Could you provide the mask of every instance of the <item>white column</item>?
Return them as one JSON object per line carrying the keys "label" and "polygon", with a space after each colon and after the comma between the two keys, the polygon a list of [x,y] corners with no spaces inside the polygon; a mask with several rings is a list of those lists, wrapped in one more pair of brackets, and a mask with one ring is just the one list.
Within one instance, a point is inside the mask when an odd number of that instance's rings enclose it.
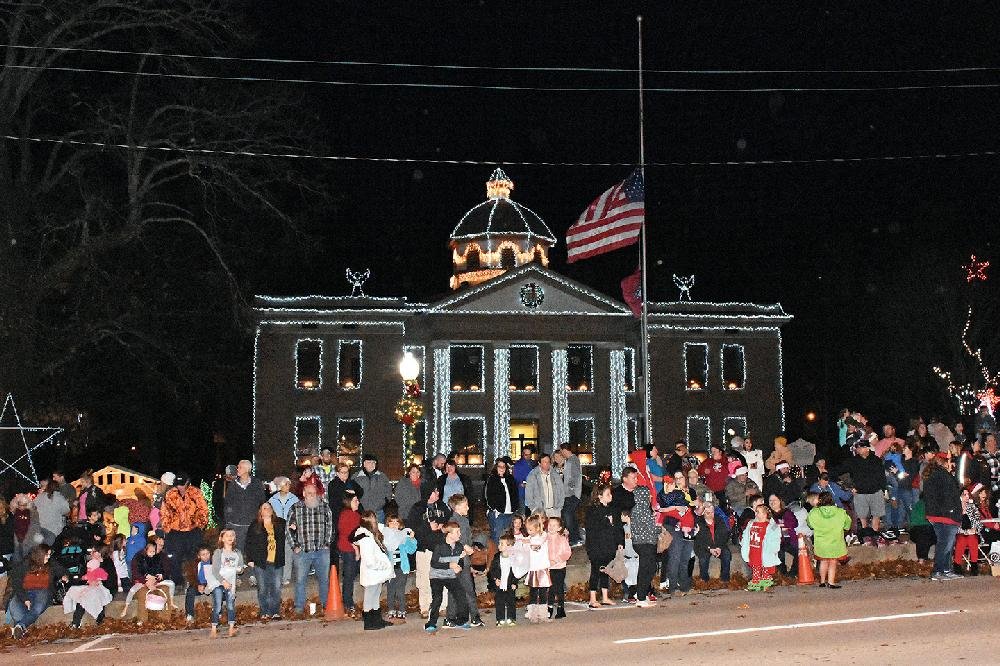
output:
{"label": "white column", "polygon": [[451,447],[450,406],[451,392],[450,365],[450,349],[446,347],[435,347],[433,351],[434,371],[433,393],[434,425],[434,454],[441,453],[447,454]]}
{"label": "white column", "polygon": [[493,459],[510,455],[510,350],[506,347],[495,347],[494,352],[494,372],[493,395],[494,402],[493,439]]}
{"label": "white column", "polygon": [[625,351],[620,349],[612,349],[610,353],[610,411],[611,459],[610,463],[613,474],[619,473],[626,463],[628,452],[628,423],[625,388],[626,374]]}
{"label": "white column", "polygon": [[551,353],[552,369],[552,392],[553,434],[552,449],[569,440],[569,421],[568,382],[568,351],[564,348],[554,348]]}

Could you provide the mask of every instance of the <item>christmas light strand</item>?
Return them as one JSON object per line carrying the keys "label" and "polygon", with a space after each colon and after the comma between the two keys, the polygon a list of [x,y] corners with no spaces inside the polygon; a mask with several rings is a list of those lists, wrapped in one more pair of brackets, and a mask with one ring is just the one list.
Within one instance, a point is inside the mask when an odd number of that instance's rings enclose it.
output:
{"label": "christmas light strand", "polygon": [[610,352],[610,446],[612,474],[619,474],[628,459],[628,418],[626,408],[626,396],[624,388],[626,367],[624,350],[613,348]]}
{"label": "christmas light strand", "polygon": [[568,382],[568,354],[566,348],[553,348],[551,352],[552,376],[552,389],[553,439],[553,446],[557,446],[562,443],[568,441],[569,435],[569,406],[567,386]]}
{"label": "christmas light strand", "polygon": [[493,448],[492,455],[493,459],[510,455],[510,409],[510,349],[503,347],[495,347],[494,352],[494,380],[493,391],[494,409]]}
{"label": "christmas light strand", "polygon": [[450,417],[451,395],[450,364],[450,349],[446,347],[434,347],[433,352],[434,371],[433,380],[433,400],[435,427],[434,442],[433,441],[435,454],[447,454],[450,449],[451,443]]}

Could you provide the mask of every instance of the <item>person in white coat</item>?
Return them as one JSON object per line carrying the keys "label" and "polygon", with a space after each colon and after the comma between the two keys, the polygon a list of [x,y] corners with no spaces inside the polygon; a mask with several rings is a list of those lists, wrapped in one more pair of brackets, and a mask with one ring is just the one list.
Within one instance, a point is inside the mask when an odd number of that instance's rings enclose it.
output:
{"label": "person in white coat", "polygon": [[760,450],[754,449],[750,438],[745,438],[738,436],[734,436],[731,440],[731,446],[743,457],[746,466],[748,470],[747,474],[748,478],[756,484],[758,488],[763,488],[763,480],[765,467],[762,453]]}
{"label": "person in white coat", "polygon": [[381,617],[380,601],[383,584],[394,577],[394,569],[385,547],[380,527],[375,512],[369,510],[361,513],[361,525],[355,532],[355,542],[360,554],[360,566],[359,579],[364,591],[363,612],[364,630],[376,630],[392,625]]}

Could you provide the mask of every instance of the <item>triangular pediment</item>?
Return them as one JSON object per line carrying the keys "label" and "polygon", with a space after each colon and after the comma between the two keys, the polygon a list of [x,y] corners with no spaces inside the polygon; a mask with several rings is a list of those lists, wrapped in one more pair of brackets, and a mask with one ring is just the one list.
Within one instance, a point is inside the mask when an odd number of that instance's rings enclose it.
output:
{"label": "triangular pediment", "polygon": [[520,314],[599,314],[627,316],[631,314],[626,306],[583,285],[536,264],[528,264],[477,286],[463,290],[430,306],[430,312],[462,312]]}

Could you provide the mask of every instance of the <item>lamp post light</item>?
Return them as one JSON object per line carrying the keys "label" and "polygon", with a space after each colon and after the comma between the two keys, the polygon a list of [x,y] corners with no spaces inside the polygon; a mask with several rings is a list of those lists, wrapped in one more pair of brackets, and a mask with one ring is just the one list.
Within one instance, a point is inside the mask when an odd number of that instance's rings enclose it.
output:
{"label": "lamp post light", "polygon": [[403,357],[399,364],[399,370],[403,385],[402,395],[397,403],[395,411],[395,417],[404,427],[404,454],[406,467],[414,463],[419,464],[423,462],[423,455],[416,451],[417,447],[415,427],[416,421],[423,417],[424,409],[421,399],[421,391],[417,378],[420,373],[420,363],[411,352],[405,352]]}

